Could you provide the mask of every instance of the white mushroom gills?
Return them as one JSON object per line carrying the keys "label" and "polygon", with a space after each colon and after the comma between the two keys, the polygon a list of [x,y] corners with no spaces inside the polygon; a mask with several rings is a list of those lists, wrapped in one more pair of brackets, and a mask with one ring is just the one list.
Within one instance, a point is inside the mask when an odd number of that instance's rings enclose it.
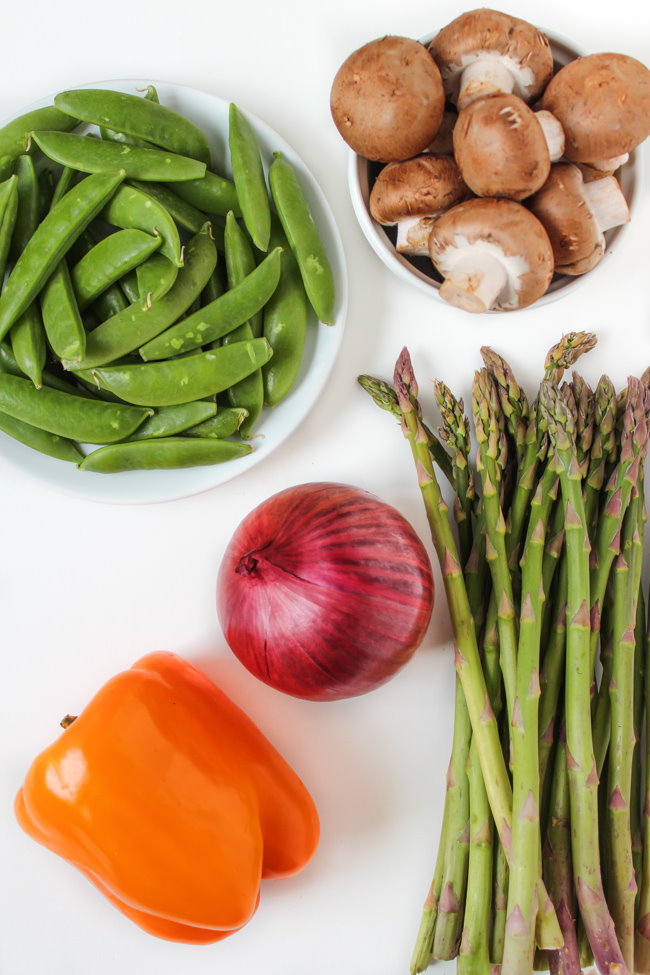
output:
{"label": "white mushroom gills", "polygon": [[612,176],[608,176],[583,184],[584,197],[595,219],[601,233],[628,222],[630,218],[630,211],[624,195],[616,178]]}
{"label": "white mushroom gills", "polygon": [[514,93],[526,101],[535,83],[534,74],[530,68],[522,66],[516,59],[490,51],[477,51],[460,56],[460,65],[450,66],[442,70],[443,80],[448,93],[452,96],[456,95],[456,103],[459,110],[477,98],[498,93]]}
{"label": "white mushroom gills", "polygon": [[471,241],[463,235],[455,234],[452,246],[446,248],[436,259],[438,269],[445,279],[440,288],[440,296],[447,302],[470,312],[482,313],[496,306],[503,309],[514,309],[518,307],[519,278],[530,270],[527,261],[521,255],[508,255],[494,242],[482,240]]}
{"label": "white mushroom gills", "polygon": [[547,145],[551,162],[555,162],[561,159],[564,153],[565,147],[565,135],[563,127],[558,119],[550,112],[546,110],[540,110],[535,112],[535,116],[542,129]]}

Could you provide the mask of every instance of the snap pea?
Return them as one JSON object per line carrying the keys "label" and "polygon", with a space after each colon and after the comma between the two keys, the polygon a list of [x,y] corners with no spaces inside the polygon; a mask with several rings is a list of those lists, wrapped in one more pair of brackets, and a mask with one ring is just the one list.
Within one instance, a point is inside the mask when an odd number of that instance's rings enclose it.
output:
{"label": "snap pea", "polygon": [[192,233],[197,233],[206,222],[207,217],[176,193],[175,190],[158,183],[146,185],[132,179],[131,184],[149,195],[164,207],[179,227]]}
{"label": "snap pea", "polygon": [[78,262],[70,271],[75,294],[81,310],[85,309],[105,290],[152,255],[161,245],[161,238],[134,228],[129,228],[116,231],[94,245]]}
{"label": "snap pea", "polygon": [[49,344],[55,354],[59,358],[81,359],[85,353],[86,341],[86,333],[73,288],[66,259],[64,257],[46,283],[41,294],[41,308],[43,323]]}
{"label": "snap pea", "polygon": [[201,296],[201,306],[204,307],[214,301],[224,293],[225,289],[225,283],[223,277],[222,270],[219,261],[207,283]]}
{"label": "snap pea", "polygon": [[194,402],[158,408],[152,416],[146,420],[142,424],[128,440],[132,441],[170,436],[186,431],[188,427],[192,427],[214,417],[217,411],[217,407],[214,401],[199,400]]}
{"label": "snap pea", "polygon": [[3,281],[17,214],[18,200],[18,178],[14,174],[0,185],[0,287]]}
{"label": "snap pea", "polygon": [[241,212],[236,190],[233,182],[206,169],[205,175],[201,179],[183,181],[174,187],[177,194],[190,204],[207,214],[225,216],[231,210],[239,217]]}
{"label": "snap pea", "polygon": [[[225,241],[225,255],[228,284],[231,289],[241,283],[255,268],[255,261],[251,247],[244,232],[240,227],[231,211],[226,218]],[[260,368],[239,382],[228,388],[227,395],[231,406],[244,408],[249,414],[241,426],[241,435],[246,438],[250,437],[252,429],[262,411],[264,399],[262,373]],[[253,319],[249,319],[223,337],[223,345],[226,346],[234,342],[249,340],[254,338]],[[262,332],[259,311],[255,317],[255,323],[259,328],[258,335]]]}
{"label": "snap pea", "polygon": [[55,186],[50,203],[50,207],[56,204],[74,185],[78,178],[78,172],[72,168],[64,167],[60,174]]}
{"label": "snap pea", "polygon": [[138,348],[141,356],[146,361],[159,360],[191,351],[215,341],[246,321],[264,305],[277,286],[280,272],[280,249],[276,248],[238,285],[227,291],[194,314],[177,322]]}
{"label": "snap pea", "polygon": [[[92,306],[92,312],[96,313],[100,323],[95,323],[92,329],[87,326],[89,332],[103,323],[128,308],[129,304],[123,292],[118,284],[114,284],[105,290],[95,301]],[[88,316],[86,316],[86,324],[88,321]]]}
{"label": "snap pea", "polygon": [[160,101],[156,87],[150,83],[147,87],[143,96],[145,100],[149,100],[160,104]]}
{"label": "snap pea", "polygon": [[[42,383],[42,372],[46,358],[46,345],[44,329],[40,311],[36,302],[32,302],[22,313],[10,329],[10,336],[13,353],[22,373],[30,379],[38,388]],[[18,204],[11,248],[16,255],[20,255],[24,250],[38,225],[40,217],[40,193],[34,161],[31,156],[23,154],[18,157],[15,164],[15,170],[18,182]]]}
{"label": "snap pea", "polygon": [[71,169],[88,173],[109,173],[124,170],[128,178],[166,182],[199,178],[205,173],[206,167],[204,162],[166,151],[119,144],[72,133],[38,130],[32,133],[32,138],[47,157]]}
{"label": "snap pea", "polygon": [[67,462],[78,463],[83,457],[83,453],[77,444],[70,440],[43,430],[10,416],[5,413],[0,412],[0,430],[9,436],[23,444],[44,454]]}
{"label": "snap pea", "polygon": [[13,159],[26,152],[29,146],[31,132],[39,128],[46,128],[51,130],[70,131],[76,127],[78,123],[76,119],[52,106],[48,106],[19,116],[0,129],[0,156],[5,156]]}
{"label": "snap pea", "polygon": [[150,415],[152,411],[125,404],[110,403],[72,395],[44,386],[37,390],[30,381],[6,374],[0,374],[0,410],[15,418],[49,432],[81,443],[110,443],[125,439]]}
{"label": "snap pea", "polygon": [[105,366],[79,372],[82,379],[95,382],[100,388],[108,390],[127,403],[154,407],[174,405],[191,402],[221,392],[262,366],[272,354],[269,344],[264,337],[231,345],[190,356],[150,363]]}
{"label": "snap pea", "polygon": [[143,304],[140,300],[140,294],[137,281],[137,275],[135,269],[122,277],[120,281],[120,286],[130,304]]}
{"label": "snap pea", "polygon": [[40,195],[37,176],[33,158],[23,153],[15,160],[15,174],[17,178],[18,192],[18,198],[17,211],[11,247],[12,252],[16,255],[20,255],[37,227],[40,217]]}
{"label": "snap pea", "polygon": [[42,384],[42,374],[47,355],[44,327],[37,301],[34,301],[13,325],[10,331],[10,336],[13,353],[23,375],[28,377],[38,389]]}
{"label": "snap pea", "polygon": [[86,177],[63,197],[49,212],[40,223],[23,250],[7,280],[0,298],[0,338],[2,338],[39,293],[45,282],[74,241],[102,208],[124,178],[122,173],[112,175],[96,174]]}
{"label": "snap pea", "polygon": [[139,298],[144,307],[150,307],[152,303],[157,301],[162,297],[167,294],[175,282],[179,269],[161,254],[154,254],[136,268],[136,275]]}
{"label": "snap pea", "polygon": [[281,401],[294,385],[302,362],[309,314],[307,298],[298,266],[276,216],[272,219],[271,244],[282,248],[280,280],[274,293],[264,307],[263,314],[264,321],[263,332],[274,351],[273,358],[262,368],[265,404],[272,407]]}
{"label": "snap pea", "polygon": [[153,143],[164,148],[209,164],[210,154],[208,143],[202,131],[185,117],[152,100],[125,93],[100,89],[78,89],[59,93],[54,100],[57,108],[81,121],[101,125]]}
{"label": "snap pea", "polygon": [[182,265],[181,244],[177,226],[168,211],[149,194],[138,188],[128,185],[123,185],[117,190],[103,210],[101,216],[110,224],[123,229],[130,228],[138,229],[152,235],[161,237],[162,241],[160,251],[179,267]]}
{"label": "snap pea", "polygon": [[204,288],[216,264],[217,254],[207,226],[202,232],[192,237],[185,250],[185,265],[180,268],[175,282],[169,292],[161,298],[149,309],[143,308],[139,299],[124,310],[101,324],[88,335],[84,359],[80,362],[63,360],[64,367],[85,369],[113,361],[127,354],[165,330],[183,314]]}
{"label": "snap pea", "polygon": [[[70,383],[53,372],[47,369],[43,369],[42,378],[43,385],[71,394],[84,396],[88,395],[86,391]],[[12,350],[6,341],[0,341],[0,373],[4,373],[22,378],[24,378],[24,374],[18,364]]]}
{"label": "snap pea", "polygon": [[258,249],[267,251],[270,233],[270,204],[259,146],[252,128],[248,120],[235,104],[231,103],[229,107],[229,145],[234,184],[244,222],[253,242]]}
{"label": "snap pea", "polygon": [[330,325],[334,323],[335,284],[332,269],[309,207],[294,169],[281,153],[275,152],[269,172],[269,182],[274,203],[288,241],[298,264],[308,298],[319,320]]}
{"label": "snap pea", "polygon": [[0,182],[6,181],[13,173],[14,160],[9,156],[3,155],[5,156],[0,156]]}
{"label": "snap pea", "polygon": [[191,437],[200,437],[214,439],[220,439],[231,436],[237,432],[248,414],[245,408],[225,407],[217,411],[216,415],[186,430],[185,435]]}
{"label": "snap pea", "polygon": [[173,469],[216,464],[244,456],[252,451],[250,445],[234,441],[222,440],[202,440],[194,438],[170,437],[145,441],[124,443],[100,448],[88,454],[79,465],[79,469],[101,473],[115,473],[132,470]]}

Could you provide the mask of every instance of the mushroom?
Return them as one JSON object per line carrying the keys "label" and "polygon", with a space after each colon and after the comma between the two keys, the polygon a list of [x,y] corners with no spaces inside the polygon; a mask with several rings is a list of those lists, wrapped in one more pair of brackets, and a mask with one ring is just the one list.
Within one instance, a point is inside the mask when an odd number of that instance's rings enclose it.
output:
{"label": "mushroom", "polygon": [[519,201],[532,194],[544,184],[550,171],[551,157],[558,158],[562,155],[563,139],[551,132],[547,112],[542,122],[529,106],[514,94],[501,94],[474,100],[460,111],[453,133],[454,154],[464,180],[477,196],[506,197]]}
{"label": "mushroom", "polygon": [[442,120],[438,131],[433,141],[427,148],[428,152],[442,154],[453,154],[453,130],[458,117],[457,110],[446,108],[443,113]]}
{"label": "mushroom", "polygon": [[428,238],[432,223],[445,210],[472,195],[462,179],[457,165],[452,156],[433,154],[424,154],[405,161],[388,163],[379,173],[370,194],[369,204],[372,217],[382,225],[397,225],[396,249],[401,253],[426,255],[428,251]]}
{"label": "mushroom", "polygon": [[625,161],[625,156],[650,135],[650,72],[642,63],[631,57],[621,54],[603,53],[588,55],[575,59],[560,69],[547,86],[541,101],[541,107],[551,112],[562,124],[566,139],[565,156],[568,161],[588,163],[605,171],[613,171]]}
{"label": "mushroom", "polygon": [[527,201],[527,205],[543,225],[549,237],[553,251],[556,272],[574,276],[582,274],[596,266],[605,252],[605,231],[630,221],[630,214],[626,200],[615,177],[609,176],[585,182],[578,166],[570,163],[560,163],[553,166],[549,177],[544,186]]}
{"label": "mushroom", "polygon": [[428,46],[441,71],[447,95],[460,109],[476,98],[501,92],[513,92],[527,102],[536,99],[545,88],[553,72],[553,57],[549,40],[540,30],[523,20],[489,8],[481,8],[463,14],[441,29]]}
{"label": "mushroom", "polygon": [[440,71],[426,47],[416,40],[397,36],[387,36],[368,43],[351,54],[339,68],[332,85],[330,103],[333,120],[344,141],[358,154],[370,160],[386,162],[410,158],[421,152],[432,142],[441,124],[445,99]]}
{"label": "mushroom", "polygon": [[453,305],[470,312],[479,313],[491,310],[509,311],[529,306],[546,292],[553,274],[553,254],[547,233],[537,218],[521,204],[508,199],[475,198],[452,207],[435,222],[429,238],[429,254],[434,265],[444,279],[440,287],[440,297]]}

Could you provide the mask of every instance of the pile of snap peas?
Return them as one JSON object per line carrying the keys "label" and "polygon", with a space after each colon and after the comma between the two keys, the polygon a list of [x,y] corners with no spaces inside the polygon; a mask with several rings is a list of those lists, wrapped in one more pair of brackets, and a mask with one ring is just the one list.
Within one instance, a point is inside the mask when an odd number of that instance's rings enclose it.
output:
{"label": "pile of snap peas", "polygon": [[0,131],[0,431],[30,447],[88,471],[105,473],[214,464],[248,454],[262,409],[276,406],[292,388],[300,368],[310,317],[330,326],[335,318],[335,281],[327,254],[293,167],[279,151],[265,162],[250,122],[235,104],[229,105],[228,142],[232,177],[214,172],[208,138],[193,122],[161,103],[154,85],[140,95],[93,88],[57,94],[53,105],[20,116]]}

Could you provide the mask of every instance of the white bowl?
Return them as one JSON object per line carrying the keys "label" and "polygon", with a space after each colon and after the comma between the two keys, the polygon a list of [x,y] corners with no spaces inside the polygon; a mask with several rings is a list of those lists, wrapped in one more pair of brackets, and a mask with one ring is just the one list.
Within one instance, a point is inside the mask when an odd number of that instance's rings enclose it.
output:
{"label": "white bowl", "polygon": [[[387,267],[399,277],[430,297],[442,301],[438,291],[443,280],[427,256],[408,256],[397,252],[394,245],[395,228],[381,225],[371,217],[369,207],[369,198],[376,176],[385,164],[370,161],[350,150],[348,161],[348,184],[353,209],[364,234],[373,249]],[[627,225],[622,225],[605,233],[606,245],[605,255],[596,267],[586,274],[575,276],[555,274],[546,293],[530,307],[534,307],[554,301],[572,291],[606,266],[608,256],[617,247],[625,233]],[[631,212],[640,182],[640,161],[638,153],[632,152],[627,163],[620,168],[616,175]],[[545,31],[552,48],[556,70],[583,54],[570,43],[551,32]],[[420,39],[426,46],[435,37],[435,32]]]}
{"label": "white bowl", "polygon": [[[280,151],[295,168],[332,264],[337,290],[335,321],[331,327],[310,320],[301,369],[295,385],[285,399],[272,409],[265,408],[256,426],[251,453],[244,457],[216,465],[174,470],[132,471],[113,474],[102,474],[78,470],[71,464],[43,455],[0,433],[0,462],[5,461],[60,491],[90,500],[112,503],[150,503],[185,497],[211,488],[249,471],[291,435],[317,401],[331,373],[341,343],[347,307],[347,274],[341,238],[327,201],[307,166],[279,134],[240,106],[251,124],[259,143],[265,167],[270,166],[273,151]],[[162,103],[186,116],[204,130],[212,149],[215,168],[223,175],[230,176],[228,145],[228,101],[195,89],[149,79],[94,82],[80,87],[113,89],[135,94],[150,84],[155,84]],[[52,103],[52,95],[17,112],[15,116]]]}

